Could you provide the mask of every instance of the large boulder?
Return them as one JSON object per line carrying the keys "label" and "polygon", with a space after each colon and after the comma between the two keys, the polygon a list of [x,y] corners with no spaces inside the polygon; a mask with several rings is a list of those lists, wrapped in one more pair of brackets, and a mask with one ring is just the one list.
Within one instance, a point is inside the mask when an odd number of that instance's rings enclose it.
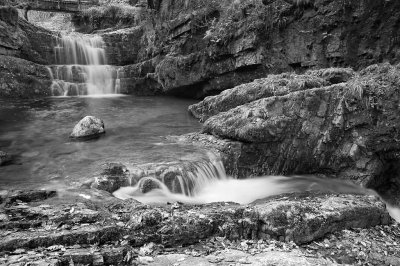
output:
{"label": "large boulder", "polygon": [[[217,138],[207,142],[208,137],[199,137],[205,142],[228,155],[230,167],[235,168],[234,172],[243,177],[251,175],[276,174],[305,174],[318,173],[353,180],[383,192],[389,187],[398,187],[399,182],[398,178],[400,146],[399,138],[400,116],[398,105],[400,98],[400,66],[393,66],[389,64],[381,64],[368,67],[346,82],[322,87],[291,92],[285,95],[262,98],[217,114],[205,121],[203,131],[206,135],[212,135]],[[233,90],[231,97],[233,102],[246,93],[246,86],[242,86],[240,95]],[[226,138],[229,142],[219,141]]]}
{"label": "large boulder", "polygon": [[265,78],[255,80],[249,83],[240,85],[231,89],[224,91],[218,95],[206,97],[204,100],[196,104],[189,106],[189,110],[192,115],[203,122],[210,117],[219,113],[227,111],[235,107],[260,99],[275,96],[282,96],[297,91],[301,91],[330,85],[345,82],[353,77],[355,72],[351,69],[347,68],[331,68],[312,71],[302,75],[298,75],[293,73],[285,73],[278,75],[270,75]]}
{"label": "large boulder", "polygon": [[100,119],[93,116],[86,116],[75,126],[71,134],[70,133],[70,138],[77,139],[90,139],[99,137],[100,135],[105,133],[104,124],[103,120]]}

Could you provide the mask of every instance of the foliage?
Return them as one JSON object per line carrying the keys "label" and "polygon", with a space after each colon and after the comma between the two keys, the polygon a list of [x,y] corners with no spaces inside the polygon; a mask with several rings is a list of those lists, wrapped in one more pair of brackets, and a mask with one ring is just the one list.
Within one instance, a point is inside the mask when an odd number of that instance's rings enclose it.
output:
{"label": "foliage", "polygon": [[136,13],[136,9],[134,7],[127,5],[121,5],[107,4],[109,5],[104,5],[97,7],[92,7],[82,11],[82,15],[90,20],[106,18],[119,19],[134,19]]}
{"label": "foliage", "polygon": [[254,0],[236,0],[227,6],[221,6],[221,16],[219,20],[213,19],[215,20],[210,21],[209,29],[206,33],[205,38],[216,44],[225,45],[236,35],[240,35],[251,31],[260,30],[265,28],[265,22],[267,21],[268,13],[267,7],[260,1]]}

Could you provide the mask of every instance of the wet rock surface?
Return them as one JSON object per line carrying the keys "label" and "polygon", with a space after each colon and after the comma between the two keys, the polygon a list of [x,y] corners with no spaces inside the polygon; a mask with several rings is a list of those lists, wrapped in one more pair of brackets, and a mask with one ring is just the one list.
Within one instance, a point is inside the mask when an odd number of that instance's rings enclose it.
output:
{"label": "wet rock surface", "polygon": [[0,55],[0,97],[17,97],[24,98],[42,96],[50,96],[51,94],[50,88],[51,82],[51,77],[49,72],[45,66],[33,63],[29,61],[9,56],[4,56]]}
{"label": "wet rock surface", "polygon": [[[353,180],[376,189],[380,192],[384,193],[390,190],[391,195],[386,194],[386,199],[396,202],[398,197],[395,191],[389,187],[397,187],[398,181],[395,176],[399,169],[393,165],[398,161],[398,132],[394,129],[399,127],[397,102],[399,98],[398,83],[400,75],[399,66],[387,64],[371,66],[357,73],[346,82],[337,84],[289,92],[285,95],[267,96],[233,108],[227,111],[219,113],[219,107],[215,107],[216,114],[205,121],[201,135],[188,135],[181,139],[196,141],[221,152],[229,172],[241,177],[280,174],[307,174],[318,173]],[[243,99],[247,89],[252,93],[255,83],[250,83],[248,87],[244,85],[225,92],[221,95],[208,98],[196,106],[217,106],[227,98],[234,107],[236,101],[240,103]],[[320,70],[309,75],[318,75],[324,71]],[[205,111],[205,116],[212,115],[213,111]],[[266,92],[270,86],[264,85]],[[269,80],[276,78],[271,76]]]}
{"label": "wet rock surface", "polygon": [[99,137],[100,135],[105,133],[104,124],[104,122],[100,119],[93,116],[86,116],[76,124],[71,134],[70,133],[70,138],[74,139],[83,140],[91,139]]}
{"label": "wet rock surface", "polygon": [[[282,263],[297,260],[313,265],[324,262],[330,265],[339,257],[328,251],[336,243],[351,245],[343,236],[347,234],[357,237],[369,234],[372,251],[379,255],[383,247],[373,239],[384,231],[391,246],[388,250],[393,261],[397,258],[399,251],[396,242],[398,229],[388,215],[383,204],[371,196],[339,195],[314,193],[302,194],[289,194],[268,199],[249,205],[242,206],[234,203],[217,203],[202,205],[181,205],[173,208],[168,205],[160,206],[148,206],[133,200],[122,201],[113,197],[107,192],[94,189],[71,189],[57,192],[49,191],[12,192],[2,193],[2,204],[0,208],[0,259],[3,264],[45,262],[51,265],[74,263],[97,265],[153,263],[157,265],[176,258],[183,266],[186,261],[214,263],[229,263],[234,257],[240,261],[260,264],[275,260],[288,252]],[[353,260],[366,260],[369,256],[356,255]],[[315,246],[321,245],[321,238],[326,249],[315,250]],[[386,259],[377,255],[375,262],[381,262]],[[339,246],[336,250],[343,251]]]}
{"label": "wet rock surface", "polygon": [[94,182],[91,182],[90,186],[97,189],[107,191],[111,193],[122,187],[130,185],[130,175],[129,171],[126,166],[120,163],[107,163],[102,165],[102,169],[100,174],[94,178]]}
{"label": "wet rock surface", "polygon": [[160,182],[166,186],[172,193],[177,193],[190,195],[197,180],[225,176],[225,172],[221,160],[215,156],[211,158],[194,160],[180,160],[162,163],[153,163],[138,165],[134,165],[128,167],[120,163],[110,163],[104,164],[100,174],[95,176],[93,180],[89,180],[90,186],[93,188],[104,190],[112,193],[122,187],[125,187],[138,185],[139,190],[143,193],[149,192],[152,189],[160,187]]}

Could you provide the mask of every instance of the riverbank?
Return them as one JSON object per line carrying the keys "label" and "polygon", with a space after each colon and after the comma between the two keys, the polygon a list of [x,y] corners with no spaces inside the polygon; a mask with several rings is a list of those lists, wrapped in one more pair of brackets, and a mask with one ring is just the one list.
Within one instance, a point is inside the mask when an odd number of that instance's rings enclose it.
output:
{"label": "riverbank", "polygon": [[303,261],[305,265],[334,265],[338,263],[354,264],[367,262],[372,265],[397,264],[400,259],[400,251],[397,244],[400,231],[398,225],[391,220],[382,203],[370,196],[341,195],[314,193],[288,194],[270,198],[248,205],[240,205],[233,203],[217,203],[202,205],[192,205],[178,204],[155,206],[144,205],[134,200],[123,201],[112,197],[109,193],[93,189],[68,189],[64,191],[24,191],[2,192],[0,214],[0,233],[3,240],[0,245],[1,262],[7,265],[19,265],[29,263],[44,265],[69,265],[74,264],[103,265],[166,265],[167,262],[178,265],[186,265],[190,263],[209,265],[228,265],[232,263],[260,265],[274,262],[278,265],[291,265],[296,261]]}

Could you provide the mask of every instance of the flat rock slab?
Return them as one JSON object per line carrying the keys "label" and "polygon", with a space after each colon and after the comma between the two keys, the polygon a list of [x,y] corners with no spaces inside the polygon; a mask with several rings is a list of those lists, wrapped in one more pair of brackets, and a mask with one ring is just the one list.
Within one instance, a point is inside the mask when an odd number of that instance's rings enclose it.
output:
{"label": "flat rock slab", "polygon": [[217,265],[244,265],[263,266],[267,265],[284,266],[295,266],[302,265],[306,266],[310,265],[340,265],[321,258],[305,257],[304,253],[297,250],[288,252],[276,251],[265,252],[253,255],[251,255],[243,251],[226,249],[215,255],[214,254],[202,257],[195,257],[183,254],[173,254],[156,256],[153,262],[147,264],[153,266],[178,265],[196,265],[200,266]]}
{"label": "flat rock slab", "polygon": [[376,201],[374,196],[336,195],[322,194],[317,196],[310,194],[301,194],[297,196],[281,197],[260,202],[254,206],[255,211],[259,214],[259,219],[261,224],[260,235],[266,234],[278,239],[298,243],[307,243],[325,236],[326,234],[351,228],[366,228],[377,225],[384,224],[389,224],[391,219],[387,212],[383,203]]}
{"label": "flat rock slab", "polygon": [[[208,251],[200,258],[196,255],[183,257],[179,257],[175,263],[201,265],[209,265],[217,262],[228,265],[236,259],[243,264],[264,265],[272,262],[278,265],[290,265],[296,261],[300,261],[302,265],[333,265],[324,259],[310,258],[298,251],[294,252],[290,249],[277,250],[271,248],[278,253],[265,253],[265,242],[279,246],[295,246],[306,244],[325,237],[330,234],[353,228],[367,228],[393,223],[382,202],[371,196],[341,195],[316,193],[286,194],[259,200],[253,204],[243,205],[232,203],[216,203],[203,205],[159,206],[150,206],[141,204],[133,200],[120,200],[112,197],[110,193],[93,189],[72,189],[65,191],[46,193],[45,191],[13,192],[4,193],[3,203],[0,208],[0,258],[8,263],[21,260],[28,262],[44,262],[52,265],[71,260],[75,263],[102,265],[117,261],[161,264],[169,260],[176,260],[174,256],[156,257],[151,251],[154,245],[159,245],[164,248],[198,245],[210,241],[215,245],[224,246],[223,242],[230,243],[238,243],[244,251],[249,251],[253,256],[235,252],[231,254],[217,254],[207,257]],[[256,246],[260,246],[257,252],[250,251]],[[20,195],[35,195],[32,197],[24,197]],[[32,256],[38,253],[42,256]]]}

